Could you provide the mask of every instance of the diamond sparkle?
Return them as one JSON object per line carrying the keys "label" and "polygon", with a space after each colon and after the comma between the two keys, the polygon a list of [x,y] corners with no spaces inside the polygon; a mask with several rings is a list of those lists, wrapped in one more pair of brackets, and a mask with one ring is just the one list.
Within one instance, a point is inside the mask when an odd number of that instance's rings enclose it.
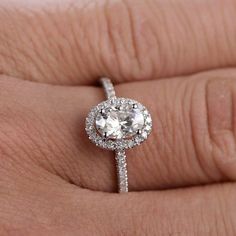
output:
{"label": "diamond sparkle", "polygon": [[101,78],[100,80],[105,92],[107,100],[100,103],[96,106],[92,108],[87,117],[85,123],[85,130],[90,140],[98,146],[104,149],[113,150],[115,151],[115,155],[117,171],[118,185],[118,192],[123,193],[128,192],[128,176],[127,172],[126,149],[129,149],[141,144],[142,142],[146,140],[152,129],[152,120],[149,111],[140,103],[132,99],[126,98],[116,97],[114,86],[109,78]]}
{"label": "diamond sparkle", "polygon": [[142,129],[145,123],[144,116],[140,108],[135,104],[123,104],[119,106],[114,105],[112,106],[108,109],[104,110],[97,115],[95,123],[96,123],[96,127],[98,131],[102,136],[107,138],[110,139],[120,139],[129,138],[135,135],[138,131]]}
{"label": "diamond sparkle", "polygon": [[142,143],[147,137],[151,133],[152,127],[152,120],[150,115],[146,108],[141,104],[134,100],[126,98],[114,98],[105,101],[92,108],[86,119],[86,131],[90,140],[100,147],[105,149],[114,150],[128,149],[138,145]]}

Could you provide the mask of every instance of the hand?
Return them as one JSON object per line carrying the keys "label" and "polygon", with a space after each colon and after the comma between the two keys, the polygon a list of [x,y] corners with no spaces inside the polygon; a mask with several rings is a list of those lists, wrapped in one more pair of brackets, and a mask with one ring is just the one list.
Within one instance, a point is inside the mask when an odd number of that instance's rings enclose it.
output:
{"label": "hand", "polygon": [[[236,231],[235,195],[236,165],[235,127],[236,71],[228,68],[236,65],[235,40],[235,0],[186,1],[143,0],[107,1],[83,1],[76,3],[68,3],[39,6],[11,5],[11,2],[1,2],[0,29],[0,149],[0,235],[168,235],[234,235]],[[147,106],[153,117],[153,132],[147,141],[140,146],[129,151],[128,159],[129,181],[130,190],[134,191],[127,194],[116,194],[116,178],[113,153],[98,149],[87,139],[84,129],[85,118],[91,107],[104,100],[103,90],[94,85],[97,78],[104,75],[114,79],[118,96],[134,98]]]}

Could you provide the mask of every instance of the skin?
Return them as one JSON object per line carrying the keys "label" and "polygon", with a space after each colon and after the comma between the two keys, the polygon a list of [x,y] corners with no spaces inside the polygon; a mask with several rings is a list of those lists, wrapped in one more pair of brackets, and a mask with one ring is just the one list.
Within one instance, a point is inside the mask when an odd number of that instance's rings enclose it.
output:
{"label": "skin", "polygon": [[[236,177],[236,69],[236,31],[235,24],[236,2],[232,0],[167,1],[161,0],[142,0],[106,1],[71,1],[53,1],[29,5],[23,1],[1,1],[0,6],[0,193],[0,235],[84,235],[131,235],[226,236],[236,235],[235,181]],[[128,164],[130,193],[117,195],[113,152],[100,150],[87,139],[84,129],[85,118],[91,107],[104,100],[104,91],[95,84],[100,76],[109,76],[115,81],[118,96],[136,99],[147,106],[153,118],[153,131],[148,140],[140,146],[128,151]]]}

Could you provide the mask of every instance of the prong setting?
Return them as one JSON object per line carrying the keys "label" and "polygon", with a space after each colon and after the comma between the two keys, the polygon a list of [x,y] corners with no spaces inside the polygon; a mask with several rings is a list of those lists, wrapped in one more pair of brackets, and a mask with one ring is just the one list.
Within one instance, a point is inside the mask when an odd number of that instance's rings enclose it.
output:
{"label": "prong setting", "polygon": [[103,134],[103,138],[106,139],[107,139],[107,132],[104,132]]}
{"label": "prong setting", "polygon": [[139,129],[137,132],[138,135],[142,134],[142,130]]}
{"label": "prong setting", "polygon": [[[131,99],[125,98],[113,98],[103,102],[99,104],[91,110],[86,120],[86,131],[90,140],[100,147],[105,149],[114,150],[122,150],[131,148],[140,144],[145,140],[146,140],[148,136],[151,132],[152,124],[152,120],[150,114],[147,109],[143,105],[136,101]],[[144,124],[142,128],[138,130],[135,134],[130,137],[126,138],[121,138],[109,139],[107,133],[100,134],[97,129],[95,123],[96,118],[99,113],[105,116],[107,113],[113,106],[117,107],[120,111],[124,106],[131,106],[135,109],[140,109],[143,115],[144,119]]]}
{"label": "prong setting", "polygon": [[103,116],[106,112],[105,109],[101,109],[100,112]]}

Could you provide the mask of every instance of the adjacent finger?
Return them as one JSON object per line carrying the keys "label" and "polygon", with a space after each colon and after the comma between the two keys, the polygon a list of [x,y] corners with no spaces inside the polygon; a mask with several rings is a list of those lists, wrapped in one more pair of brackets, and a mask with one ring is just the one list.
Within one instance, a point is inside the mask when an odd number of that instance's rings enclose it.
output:
{"label": "adjacent finger", "polygon": [[[29,177],[28,173],[24,172],[24,177],[11,176],[11,184],[1,183],[0,201],[5,204],[0,204],[0,231],[2,235],[97,235],[125,235],[130,236],[137,235],[186,235],[190,236],[199,235],[225,235],[229,236],[234,235],[236,222],[235,199],[235,184],[225,184],[166,191],[130,193],[126,194],[116,194],[100,193],[86,190],[82,190],[72,185],[55,180],[49,175],[50,182],[45,179],[44,172],[41,177],[39,170],[36,175],[34,174]],[[4,175],[2,179],[6,180]]]}
{"label": "adjacent finger", "polygon": [[[202,184],[224,181],[232,181],[236,179],[235,172],[236,164],[234,118],[236,85],[235,78],[235,70],[224,70],[200,74],[185,79],[181,78],[166,80],[124,84],[116,87],[117,95],[136,99],[148,107],[153,117],[153,132],[146,142],[140,146],[127,151],[129,180],[130,190],[159,189]],[[15,159],[27,159],[68,181],[82,187],[95,190],[116,191],[117,186],[114,156],[112,152],[99,149],[87,139],[84,129],[85,118],[91,107],[104,99],[104,93],[102,89],[90,87],[70,87],[43,85],[17,80],[1,79],[1,94],[1,146],[5,153]],[[18,154],[16,156],[12,150]]]}
{"label": "adjacent finger", "polygon": [[112,233],[118,235],[122,233],[126,235],[186,235],[190,236],[197,235],[234,235],[236,219],[234,199],[235,193],[235,184],[219,185],[177,190],[158,192],[146,192],[112,196],[101,194],[98,202],[91,192],[91,202],[93,202],[89,209],[96,209],[91,211],[92,219],[93,223],[101,216],[98,226],[101,225],[102,230],[108,231],[112,229]]}
{"label": "adjacent finger", "polygon": [[0,73],[34,81],[61,84],[91,84],[100,76],[112,76],[116,82],[153,79],[186,74],[222,67],[236,66],[235,36],[235,1],[231,0],[189,1],[185,0],[177,1],[152,0],[98,1],[89,2],[84,0],[77,3],[71,1],[61,4],[60,0],[47,5],[43,2],[43,8],[36,4],[28,6],[26,2],[21,1],[12,5],[10,1],[1,1],[0,22]]}

